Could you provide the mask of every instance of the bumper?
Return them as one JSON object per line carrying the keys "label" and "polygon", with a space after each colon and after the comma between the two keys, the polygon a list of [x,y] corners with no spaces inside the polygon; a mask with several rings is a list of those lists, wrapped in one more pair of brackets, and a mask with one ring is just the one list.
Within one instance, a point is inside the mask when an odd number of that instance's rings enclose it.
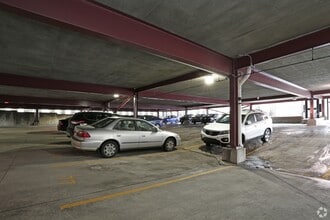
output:
{"label": "bumper", "polygon": [[201,138],[204,143],[212,144],[225,145],[226,145],[230,143],[229,136],[228,134],[219,135],[215,136],[208,135],[202,132],[201,134]]}
{"label": "bumper", "polygon": [[94,151],[98,149],[102,143],[98,141],[83,141],[77,140],[73,138],[71,140],[71,145],[76,148],[81,150]]}

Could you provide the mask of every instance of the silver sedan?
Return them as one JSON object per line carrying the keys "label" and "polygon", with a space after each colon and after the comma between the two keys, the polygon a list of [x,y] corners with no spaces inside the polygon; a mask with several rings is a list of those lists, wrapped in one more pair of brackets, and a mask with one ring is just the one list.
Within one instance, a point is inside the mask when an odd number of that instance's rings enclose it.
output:
{"label": "silver sedan", "polygon": [[161,147],[166,151],[170,151],[174,150],[176,146],[180,144],[181,140],[179,135],[175,133],[161,130],[145,120],[133,118],[110,117],[99,121],[91,125],[79,126],[75,126],[74,134],[71,139],[71,145],[76,148],[83,150],[93,151],[98,150],[103,157],[114,157],[119,150],[139,148],[156,147]]}

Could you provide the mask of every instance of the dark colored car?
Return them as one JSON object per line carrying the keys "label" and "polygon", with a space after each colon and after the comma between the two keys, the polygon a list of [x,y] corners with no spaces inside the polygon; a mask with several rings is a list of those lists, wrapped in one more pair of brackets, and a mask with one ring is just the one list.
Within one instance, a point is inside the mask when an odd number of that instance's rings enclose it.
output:
{"label": "dark colored car", "polygon": [[198,114],[194,116],[193,116],[191,120],[193,124],[200,123],[202,122],[202,118],[206,115],[202,114]]}
{"label": "dark colored car", "polygon": [[201,118],[201,122],[204,124],[211,123],[215,122],[216,120],[219,116],[218,114],[210,114],[206,115]]}
{"label": "dark colored car", "polygon": [[148,121],[154,125],[158,127],[162,127],[164,125],[163,121],[164,120],[160,118],[155,116],[147,115],[143,115],[145,116],[138,116],[138,118],[143,119],[147,121]]}
{"label": "dark colored car", "polygon": [[75,126],[80,125],[84,125],[88,124],[88,125],[100,120],[106,118],[106,117],[119,116],[119,115],[111,113],[103,112],[78,112],[80,113],[75,113],[69,121],[66,132],[67,136],[70,137],[73,135],[74,130]]}
{"label": "dark colored car", "polygon": [[62,131],[66,132],[68,125],[69,121],[71,118],[70,116],[69,118],[61,119],[58,121],[57,129],[58,131]]}
{"label": "dark colored car", "polygon": [[192,116],[192,114],[187,114],[189,115],[185,115],[181,117],[180,118],[180,123],[183,124],[185,123],[190,124],[192,119],[193,114]]}

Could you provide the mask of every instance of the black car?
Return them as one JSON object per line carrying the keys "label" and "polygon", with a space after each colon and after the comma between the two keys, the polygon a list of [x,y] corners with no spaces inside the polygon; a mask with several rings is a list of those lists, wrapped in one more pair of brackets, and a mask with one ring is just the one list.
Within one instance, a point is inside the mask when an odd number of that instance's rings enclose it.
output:
{"label": "black car", "polygon": [[206,115],[202,114],[198,114],[194,116],[193,116],[191,120],[193,124],[200,123],[202,122],[202,118]]}
{"label": "black car", "polygon": [[205,124],[210,123],[212,123],[216,121],[216,119],[220,116],[217,114],[207,114],[209,115],[204,115],[201,119],[201,123]]}
{"label": "black car", "polygon": [[105,117],[119,116],[118,114],[103,112],[78,112],[80,113],[75,113],[69,121],[66,131],[67,136],[70,137],[73,135],[74,130],[75,126],[79,125],[90,124],[91,124],[102,119],[107,118]]}
{"label": "black car", "polygon": [[187,114],[189,115],[185,115],[181,117],[180,118],[180,123],[183,124],[190,124],[192,119],[193,114],[192,116],[192,114]]}
{"label": "black car", "polygon": [[58,121],[57,129],[58,131],[62,131],[66,132],[68,125],[69,121],[71,118],[70,116],[69,118],[61,119]]}

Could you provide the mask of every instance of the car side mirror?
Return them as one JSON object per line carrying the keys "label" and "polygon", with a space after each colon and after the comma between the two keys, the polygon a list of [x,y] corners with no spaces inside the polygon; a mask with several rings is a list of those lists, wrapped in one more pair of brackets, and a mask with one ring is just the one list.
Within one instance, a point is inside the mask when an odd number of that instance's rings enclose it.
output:
{"label": "car side mirror", "polygon": [[248,120],[248,122],[247,120],[245,124],[248,125],[252,124],[252,122]]}
{"label": "car side mirror", "polygon": [[152,128],[152,132],[158,132],[158,128],[154,127]]}

